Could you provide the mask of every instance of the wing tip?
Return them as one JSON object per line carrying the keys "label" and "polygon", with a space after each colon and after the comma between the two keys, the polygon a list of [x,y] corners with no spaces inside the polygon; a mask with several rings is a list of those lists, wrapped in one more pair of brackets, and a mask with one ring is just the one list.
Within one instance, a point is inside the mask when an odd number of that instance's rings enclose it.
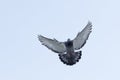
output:
{"label": "wing tip", "polygon": [[89,19],[88,22],[89,24],[93,24],[92,23]]}
{"label": "wing tip", "polygon": [[37,35],[39,41],[42,42],[43,42],[42,38],[45,38],[41,35]]}
{"label": "wing tip", "polygon": [[92,26],[93,26],[91,21],[88,21],[88,25],[87,23],[86,27],[89,27],[90,33],[92,30]]}
{"label": "wing tip", "polygon": [[40,39],[41,35],[37,35],[38,39]]}
{"label": "wing tip", "polygon": [[37,36],[38,36],[38,38],[43,36],[38,34]]}

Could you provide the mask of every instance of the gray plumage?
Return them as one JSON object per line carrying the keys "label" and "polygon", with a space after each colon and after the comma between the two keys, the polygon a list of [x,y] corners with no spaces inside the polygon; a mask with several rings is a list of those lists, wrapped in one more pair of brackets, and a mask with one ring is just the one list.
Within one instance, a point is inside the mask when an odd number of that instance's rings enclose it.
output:
{"label": "gray plumage", "polygon": [[38,35],[38,38],[41,43],[51,50],[56,53],[58,53],[60,59],[63,63],[68,65],[72,65],[79,61],[80,57],[81,59],[82,51],[75,52],[75,50],[78,50],[82,48],[85,44],[92,30],[92,24],[93,23],[89,22],[88,23],[82,31],[78,33],[78,35],[74,38],[76,39],[71,40],[69,39],[65,42],[60,42],[55,39],[50,39],[45,37],[41,35]]}

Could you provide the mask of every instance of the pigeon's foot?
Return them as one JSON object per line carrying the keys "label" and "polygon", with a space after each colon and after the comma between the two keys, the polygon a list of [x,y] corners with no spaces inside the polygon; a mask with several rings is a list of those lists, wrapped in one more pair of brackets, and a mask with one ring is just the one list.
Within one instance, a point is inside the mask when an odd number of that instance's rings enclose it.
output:
{"label": "pigeon's foot", "polygon": [[72,65],[77,64],[75,63],[80,61],[78,60],[80,60],[82,55],[82,51],[78,51],[80,52],[75,52],[75,56],[68,57],[67,54],[59,54],[59,58],[64,64],[68,65]]}

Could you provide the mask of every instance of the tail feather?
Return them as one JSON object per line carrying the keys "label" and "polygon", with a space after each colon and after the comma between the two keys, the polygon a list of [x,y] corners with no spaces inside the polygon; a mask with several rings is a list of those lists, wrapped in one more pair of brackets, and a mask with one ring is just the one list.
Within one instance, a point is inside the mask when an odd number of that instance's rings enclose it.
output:
{"label": "tail feather", "polygon": [[75,63],[80,61],[78,60],[80,60],[82,55],[82,51],[78,51],[80,52],[75,52],[75,57],[73,58],[74,57],[70,58],[69,57],[68,59],[67,54],[59,54],[59,58],[64,64],[68,65],[72,65],[77,64]]}

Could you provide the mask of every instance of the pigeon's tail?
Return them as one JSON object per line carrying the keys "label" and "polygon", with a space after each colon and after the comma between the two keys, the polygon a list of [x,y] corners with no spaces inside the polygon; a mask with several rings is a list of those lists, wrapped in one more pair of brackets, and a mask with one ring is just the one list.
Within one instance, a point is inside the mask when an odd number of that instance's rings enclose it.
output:
{"label": "pigeon's tail", "polygon": [[75,63],[80,61],[78,60],[80,60],[82,55],[82,51],[78,51],[80,52],[75,52],[75,56],[70,58],[66,55],[68,54],[59,54],[59,58],[64,64],[68,65],[72,65],[77,64]]}

